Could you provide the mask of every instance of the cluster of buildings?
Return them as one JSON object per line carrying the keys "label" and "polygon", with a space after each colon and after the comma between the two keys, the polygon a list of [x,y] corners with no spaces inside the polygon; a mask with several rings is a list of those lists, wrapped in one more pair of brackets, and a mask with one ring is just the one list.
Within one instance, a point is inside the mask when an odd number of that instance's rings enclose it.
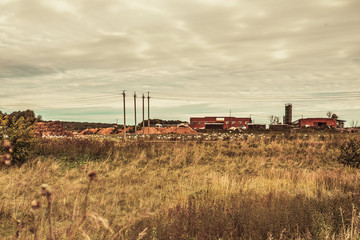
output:
{"label": "cluster of buildings", "polygon": [[[224,130],[233,128],[242,129],[266,129],[266,124],[256,124],[252,121],[251,117],[238,118],[229,116],[230,117],[194,117],[190,118],[190,127],[196,130],[209,129],[222,129]],[[334,116],[326,118],[302,118],[295,121],[292,120],[292,104],[285,104],[285,115],[283,120],[283,124],[270,124],[268,128],[275,130],[291,128],[295,127],[304,128],[343,128],[346,121],[338,119],[337,116]]]}
{"label": "cluster of buildings", "polygon": [[190,127],[191,127],[196,130],[205,129],[227,129],[232,127],[239,128],[243,128],[243,127],[247,128],[252,122],[251,118],[247,118],[227,117],[204,117],[200,118],[190,118]]}

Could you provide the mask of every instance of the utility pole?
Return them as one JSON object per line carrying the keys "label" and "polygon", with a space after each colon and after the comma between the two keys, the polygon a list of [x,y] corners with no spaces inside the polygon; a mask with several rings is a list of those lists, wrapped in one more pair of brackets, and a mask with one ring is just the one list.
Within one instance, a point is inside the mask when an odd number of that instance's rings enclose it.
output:
{"label": "utility pole", "polygon": [[148,103],[148,134],[150,138],[150,100],[149,91],[148,93],[148,97],[147,95]]}
{"label": "utility pole", "polygon": [[232,127],[232,123],[231,112],[231,108],[230,110],[230,127]]}
{"label": "utility pole", "polygon": [[144,107],[145,97],[143,93],[142,98],[142,122],[143,136],[145,135],[145,123],[144,119],[145,119]]}
{"label": "utility pole", "polygon": [[135,126],[135,136],[137,136],[137,119],[136,104],[136,92],[134,92],[134,112]]}
{"label": "utility pole", "polygon": [[122,94],[123,96],[123,106],[124,122],[124,129],[123,134],[124,136],[124,140],[126,140],[126,115],[125,100],[125,95],[126,97],[125,92],[125,91],[124,89]]}

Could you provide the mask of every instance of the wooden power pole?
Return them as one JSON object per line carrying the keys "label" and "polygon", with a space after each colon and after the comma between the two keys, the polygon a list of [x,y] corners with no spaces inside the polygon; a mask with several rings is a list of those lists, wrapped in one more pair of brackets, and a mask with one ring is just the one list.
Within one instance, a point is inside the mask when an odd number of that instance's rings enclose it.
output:
{"label": "wooden power pole", "polygon": [[143,135],[145,135],[145,120],[144,122],[145,118],[145,114],[144,107],[145,97],[143,93],[142,98],[142,123]]}
{"label": "wooden power pole", "polygon": [[124,130],[123,132],[124,140],[126,140],[126,115],[125,100],[125,95],[126,97],[125,92],[125,91],[124,89],[122,94],[123,96],[123,106],[124,122]]}
{"label": "wooden power pole", "polygon": [[232,121],[231,108],[230,111],[230,127],[232,127]]}
{"label": "wooden power pole", "polygon": [[134,113],[135,127],[135,137],[137,134],[137,116],[136,113],[137,115],[136,108],[136,92],[134,92]]}
{"label": "wooden power pole", "polygon": [[149,91],[148,93],[148,97],[147,95],[148,103],[148,134],[150,137],[150,100]]}

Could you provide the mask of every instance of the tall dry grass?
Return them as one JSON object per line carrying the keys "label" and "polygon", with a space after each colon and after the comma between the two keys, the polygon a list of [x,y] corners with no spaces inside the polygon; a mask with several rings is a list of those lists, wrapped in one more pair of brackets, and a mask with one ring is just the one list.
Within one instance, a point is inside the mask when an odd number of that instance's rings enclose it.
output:
{"label": "tall dry grass", "polygon": [[[0,234],[5,239],[11,239],[17,234],[24,239],[34,239],[34,234],[30,231],[35,225],[38,239],[51,237],[49,226],[53,226],[53,234],[55,239],[114,239],[316,239],[359,239],[359,187],[357,183],[360,177],[358,171],[338,163],[339,147],[347,135],[325,135],[250,135],[240,141],[190,142],[117,142],[79,143],[77,139],[46,142],[39,151],[39,157],[19,166],[1,167],[0,182]],[[48,201],[45,197],[39,198],[41,187],[45,182],[51,189],[51,222],[49,218]],[[89,184],[89,170],[97,172],[98,180]],[[32,210],[31,201],[38,199],[42,208]],[[87,220],[74,225],[74,219],[85,215]],[[104,151],[100,161],[94,157]],[[69,161],[79,160],[77,164],[69,165]],[[105,229],[102,221],[107,224]]]}

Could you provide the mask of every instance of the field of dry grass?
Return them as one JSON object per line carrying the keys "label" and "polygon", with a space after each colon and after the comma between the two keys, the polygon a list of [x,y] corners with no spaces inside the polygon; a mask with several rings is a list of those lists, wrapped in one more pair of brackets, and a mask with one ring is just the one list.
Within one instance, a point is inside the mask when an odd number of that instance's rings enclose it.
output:
{"label": "field of dry grass", "polygon": [[[37,150],[37,156],[21,166],[0,166],[0,239],[51,239],[50,226],[54,239],[328,239],[356,239],[360,237],[359,207],[360,188],[358,182],[360,175],[358,170],[341,165],[338,160],[341,144],[354,135],[327,134],[299,135],[247,135],[235,141],[165,141],[157,142],[135,141],[121,142],[117,140],[81,139],[45,139]],[[42,184],[47,184],[46,190],[51,193],[51,208],[49,212],[47,195],[41,196]],[[97,179],[92,182],[88,174],[91,170],[97,172]],[[41,205],[32,203],[36,198]]]}

